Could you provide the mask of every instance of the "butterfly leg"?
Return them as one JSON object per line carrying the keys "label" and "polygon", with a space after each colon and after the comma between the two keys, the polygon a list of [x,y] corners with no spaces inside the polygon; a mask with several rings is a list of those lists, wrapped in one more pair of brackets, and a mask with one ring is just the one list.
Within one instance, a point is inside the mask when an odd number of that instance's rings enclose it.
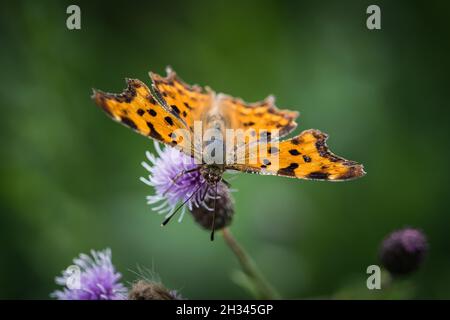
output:
{"label": "butterfly leg", "polygon": [[165,226],[178,211],[194,196],[199,190],[203,185],[204,184],[200,184],[192,194],[181,204],[177,207],[175,211],[168,216],[166,218],[162,223],[161,226]]}

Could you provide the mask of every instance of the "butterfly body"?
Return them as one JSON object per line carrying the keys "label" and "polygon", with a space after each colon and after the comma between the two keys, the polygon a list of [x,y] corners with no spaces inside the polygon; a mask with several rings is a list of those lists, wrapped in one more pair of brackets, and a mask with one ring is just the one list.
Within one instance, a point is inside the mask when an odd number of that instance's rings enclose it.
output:
{"label": "butterfly body", "polygon": [[200,173],[208,184],[211,186],[213,186],[222,180],[223,174],[226,170],[224,165],[208,164],[202,164],[204,165],[200,165]]}

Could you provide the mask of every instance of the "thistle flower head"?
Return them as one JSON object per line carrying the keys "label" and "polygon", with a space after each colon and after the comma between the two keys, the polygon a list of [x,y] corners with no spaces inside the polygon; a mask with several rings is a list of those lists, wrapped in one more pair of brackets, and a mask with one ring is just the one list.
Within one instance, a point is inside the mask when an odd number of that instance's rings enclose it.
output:
{"label": "thistle flower head", "polygon": [[[205,200],[206,209],[204,206],[193,208],[191,212],[194,217],[195,221],[204,228],[208,230],[212,230],[213,220],[214,218],[214,226],[215,230],[220,230],[231,224],[232,218],[234,214],[234,205],[230,190],[225,184],[221,182],[217,187],[217,195],[216,199],[211,198]],[[214,216],[209,208],[214,208],[214,201],[216,201],[215,208],[216,208],[215,217]]]}
{"label": "thistle flower head", "polygon": [[127,290],[119,281],[121,274],[117,272],[112,264],[111,257],[111,250],[107,249],[103,251],[91,251],[91,256],[85,254],[81,254],[73,260],[74,264],[62,272],[62,276],[55,278],[57,284],[63,286],[63,289],[53,292],[51,296],[61,300],[121,300],[126,298]]}
{"label": "thistle flower head", "polygon": [[154,206],[152,209],[157,212],[169,216],[173,213],[176,208],[178,203],[186,202],[182,209],[179,221],[181,221],[185,212],[185,207],[192,211],[195,208],[204,206],[205,200],[214,197],[214,193],[198,170],[195,170],[198,166],[193,159],[185,155],[175,148],[165,147],[162,151],[158,143],[155,143],[155,148],[159,157],[156,157],[147,151],[146,156],[149,162],[142,162],[142,166],[149,172],[148,177],[141,177],[140,180],[155,189],[155,194],[147,196],[147,203]]}
{"label": "thistle flower head", "polygon": [[380,259],[384,267],[393,275],[405,275],[414,271],[420,266],[426,254],[428,246],[425,235],[420,230],[409,228],[399,230],[395,231],[390,234],[383,240],[380,251]]}

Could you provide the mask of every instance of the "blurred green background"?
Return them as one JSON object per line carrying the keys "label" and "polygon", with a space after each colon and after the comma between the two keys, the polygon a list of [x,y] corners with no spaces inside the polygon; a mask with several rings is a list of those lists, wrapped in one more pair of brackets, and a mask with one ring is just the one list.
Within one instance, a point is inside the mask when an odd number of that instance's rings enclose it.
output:
{"label": "blurred green background", "polygon": [[[345,298],[386,297],[365,290],[366,266],[377,263],[378,244],[388,232],[407,225],[423,229],[431,242],[428,258],[420,271],[403,282],[396,297],[417,298],[450,298],[450,248],[448,200],[449,127],[448,91],[449,43],[448,16],[450,5],[442,1],[191,1],[126,1],[17,1],[4,3],[0,12],[0,95],[1,99],[0,154],[0,298],[46,299],[55,288],[54,278],[81,252],[112,247],[113,261],[128,282],[134,280],[137,266],[152,268],[169,288],[179,289],[187,298],[247,298],[248,294],[229,279],[239,265],[220,237],[211,244],[209,234],[195,225],[191,216],[161,229],[161,217],[153,213],[144,198],[153,191],[137,179],[146,172],[140,165],[145,151],[154,148],[152,142],[111,121],[90,101],[91,87],[118,93],[125,87],[124,77],[138,78],[149,84],[148,71],[163,73],[166,65],[171,65],[186,82],[199,84],[255,102],[270,94],[277,95],[277,106],[302,111],[297,132],[314,127],[330,134],[329,146],[338,154],[366,165],[367,177],[347,183],[326,183],[242,174],[234,181],[236,210],[232,231],[269,279],[285,298],[336,297]],[[371,31],[366,28],[366,7],[377,3],[382,9],[382,30]],[[80,5],[82,30],[66,29],[66,9],[69,4]]]}

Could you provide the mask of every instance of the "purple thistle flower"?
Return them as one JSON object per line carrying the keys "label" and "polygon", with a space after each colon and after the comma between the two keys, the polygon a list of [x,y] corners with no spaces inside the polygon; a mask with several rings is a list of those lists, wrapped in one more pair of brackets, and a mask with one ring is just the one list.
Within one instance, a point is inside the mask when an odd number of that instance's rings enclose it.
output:
{"label": "purple thistle flower", "polygon": [[127,289],[119,281],[121,274],[117,272],[111,261],[111,249],[106,249],[103,251],[97,251],[91,250],[91,256],[85,254],[81,254],[73,260],[74,264],[62,272],[62,276],[56,278],[56,283],[64,287],[62,290],[55,291],[50,295],[60,300],[119,300],[126,299]]}
{"label": "purple thistle flower", "polygon": [[383,241],[380,251],[380,259],[384,267],[393,275],[403,275],[408,274],[416,270],[420,265],[424,259],[428,247],[425,235],[420,230],[409,228],[399,230],[395,231],[388,235]]}
{"label": "purple thistle flower", "polygon": [[209,210],[213,210],[205,205],[205,201],[215,197],[213,188],[209,188],[207,183],[198,170],[189,173],[181,174],[183,172],[194,169],[198,166],[194,161],[194,159],[185,155],[175,148],[165,147],[162,151],[158,143],[155,142],[155,148],[159,157],[156,157],[147,151],[146,156],[150,164],[143,160],[142,165],[149,173],[147,178],[141,176],[140,180],[147,185],[152,187],[156,190],[154,195],[147,196],[147,203],[151,205],[159,203],[152,209],[160,214],[166,214],[166,217],[170,216],[176,209],[178,203],[187,201],[185,206],[183,206],[179,221],[181,221],[184,215],[186,206],[190,211],[201,206]]}

